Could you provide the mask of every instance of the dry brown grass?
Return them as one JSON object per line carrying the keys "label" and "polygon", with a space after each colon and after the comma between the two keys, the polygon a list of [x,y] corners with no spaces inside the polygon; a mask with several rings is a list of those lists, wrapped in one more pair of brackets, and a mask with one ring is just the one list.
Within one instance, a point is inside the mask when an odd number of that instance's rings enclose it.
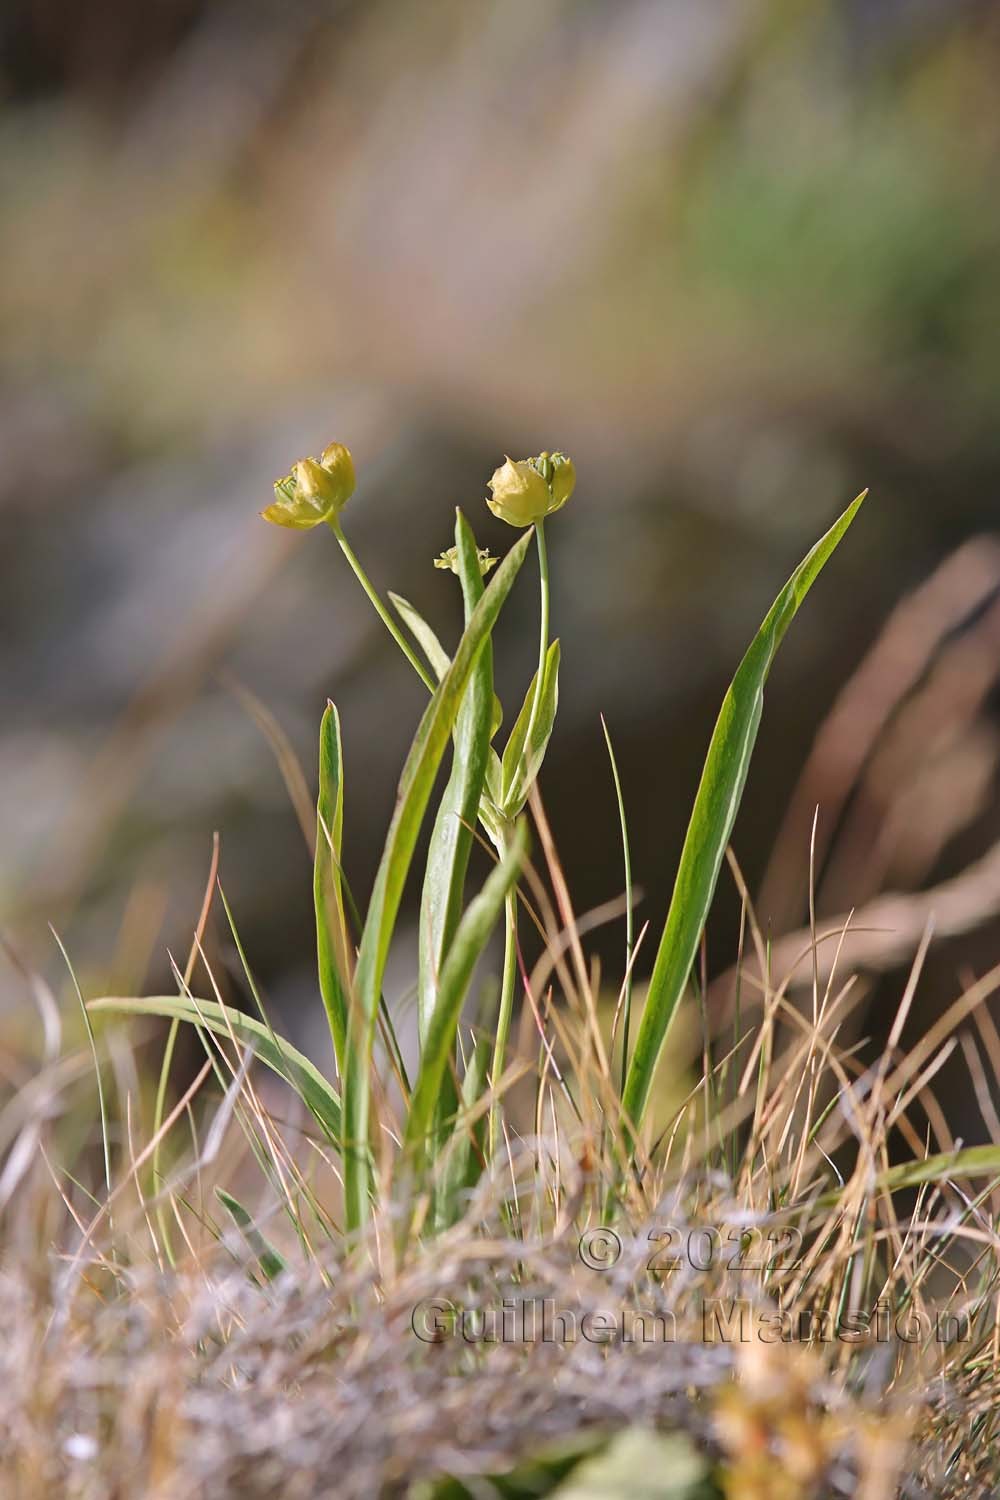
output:
{"label": "dry brown grass", "polygon": [[[986,1102],[991,1086],[981,1056],[998,1060],[985,1003],[1000,981],[995,974],[961,996],[924,1045],[898,1049],[927,944],[923,944],[884,1053],[873,1068],[837,1042],[862,992],[836,965],[803,1008],[776,982],[745,981],[735,1030],[713,1040],[692,1024],[693,1052],[667,1081],[636,1172],[622,1177],[609,1012],[550,848],[549,879],[532,878],[532,906],[548,942],[535,973],[505,1105],[506,1168],[479,1182],[461,1222],[436,1237],[426,1229],[425,1201],[407,1202],[397,1181],[391,1091],[383,1095],[383,1206],[363,1244],[345,1245],[336,1158],[312,1136],[295,1097],[224,1040],[206,1038],[210,1058],[169,1110],[156,1153],[146,1055],[114,1028],[102,1035],[113,1191],[107,1193],[88,1050],[56,1049],[36,1076],[12,1091],[3,1114],[3,1372],[0,1423],[5,1495],[18,1498],[391,1496],[442,1474],[464,1477],[471,1495],[502,1493],[486,1480],[564,1438],[640,1424],[683,1430],[710,1455],[728,1498],[987,1494],[999,1476],[994,1427],[1000,1361],[995,1306],[1000,1149],[920,1169],[898,1164],[956,1148],[933,1092],[934,1073],[971,1017],[979,1017],[980,1047],[964,1043],[974,1090]],[[801,1231],[745,1256],[755,1269],[730,1269],[731,1230]],[[864,1338],[835,1337],[843,1315],[885,1307]],[[213,1190],[222,1184],[251,1207],[253,1227],[236,1225]],[[933,1322],[942,1312],[968,1318],[967,1336],[940,1342]],[[613,1184],[618,1198],[614,1240],[585,1238],[601,1229]],[[767,951],[748,916],[745,943],[766,975]],[[634,1313],[663,1315],[647,1343]],[[710,1255],[705,1228],[721,1232]]]}

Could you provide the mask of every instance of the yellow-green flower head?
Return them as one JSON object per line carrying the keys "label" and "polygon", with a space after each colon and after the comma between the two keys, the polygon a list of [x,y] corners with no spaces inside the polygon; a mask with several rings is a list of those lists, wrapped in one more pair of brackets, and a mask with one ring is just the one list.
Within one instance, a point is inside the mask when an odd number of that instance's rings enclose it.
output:
{"label": "yellow-green flower head", "polygon": [[[435,558],[434,563],[435,568],[447,569],[458,575],[460,571],[458,557],[458,551],[456,546],[452,546]],[[477,556],[481,575],[485,576],[498,560],[489,554],[488,549],[477,548]]]}
{"label": "yellow-green flower head", "polygon": [[356,481],[353,461],[349,448],[339,443],[331,443],[323,452],[319,460],[309,457],[297,462],[288,475],[274,483],[275,501],[260,513],[265,519],[275,524],[296,529],[309,529],[325,521],[334,520],[353,493]]}
{"label": "yellow-green flower head", "polygon": [[509,457],[494,473],[489,483],[492,494],[487,503],[492,512],[510,525],[521,528],[533,524],[560,509],[570,497],[575,485],[575,469],[571,459],[560,453],[543,453],[537,457],[515,461]]}

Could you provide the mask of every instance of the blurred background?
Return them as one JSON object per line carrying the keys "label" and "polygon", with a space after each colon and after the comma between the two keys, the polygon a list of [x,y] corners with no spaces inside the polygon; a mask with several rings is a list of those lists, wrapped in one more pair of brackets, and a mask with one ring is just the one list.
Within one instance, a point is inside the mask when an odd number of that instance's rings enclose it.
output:
{"label": "blurred background", "polygon": [[[579,911],[622,891],[617,814],[598,714],[606,713],[622,771],[644,919],[660,925],[700,764],[727,679],[779,586],[805,549],[864,485],[872,497],[782,650],[734,844],[763,922],[779,937],[805,923],[812,810],[821,804],[816,863],[821,918],[900,896],[904,934],[867,952],[872,994],[893,1002],[932,903],[940,923],[915,1026],[1000,958],[997,773],[1000,750],[1000,191],[1000,14],[985,0],[436,0],[157,0],[7,1],[0,16],[0,926],[21,962],[65,986],[49,922],[65,940],[87,993],[157,991],[187,954],[218,829],[223,883],[265,993],[301,1042],[317,1018],[308,852],[274,752],[271,715],[313,783],[317,723],[328,695],[343,713],[347,767],[346,872],[363,895],[372,877],[423,692],[368,608],[329,534],[283,535],[258,521],[276,476],[335,437],[354,449],[360,482],[343,522],[377,585],[408,596],[451,643],[461,620],[456,581],[431,567],[461,503],[494,552],[514,536],[485,511],[485,482],[504,452],[568,451],[580,475],[575,499],[550,527],[555,631],[564,638],[561,712],[542,790]],[[511,722],[534,664],[537,602],[525,570],[499,635],[498,687]],[[737,950],[739,902],[726,876],[709,935],[708,972],[722,974]],[[25,976],[0,956],[3,1007],[35,1029]],[[614,926],[593,940],[616,986],[624,935]],[[232,946],[216,923],[212,953],[241,993]],[[399,998],[411,983],[404,946],[388,990]]]}

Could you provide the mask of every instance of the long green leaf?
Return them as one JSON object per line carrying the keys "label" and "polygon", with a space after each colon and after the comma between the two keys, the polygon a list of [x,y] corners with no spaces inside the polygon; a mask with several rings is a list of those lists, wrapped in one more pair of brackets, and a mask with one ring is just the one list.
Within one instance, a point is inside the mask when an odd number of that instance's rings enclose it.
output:
{"label": "long green leaf", "polygon": [[358,1230],[367,1218],[370,1181],[369,1128],[371,1055],[377,1004],[391,939],[408,869],[439,766],[447,745],[470,674],[522,564],[533,535],[530,529],[518,540],[496,570],[466,628],[452,662],[423,715],[401,777],[397,801],[375,883],[360,946],[348,1030],[348,1044],[344,1083],[344,1166],[347,1229]]}
{"label": "long green leaf", "polygon": [[970,1177],[993,1176],[1000,1172],[1000,1144],[988,1144],[956,1150],[952,1152],[935,1154],[923,1159],[899,1164],[880,1174],[876,1180],[878,1186],[892,1192],[919,1186],[926,1183]]}
{"label": "long green leaf", "polygon": [[[437,681],[441,680],[450,665],[450,659],[433,629],[419,613],[411,603],[401,596],[390,591],[389,597],[396,610],[425,654]],[[492,711],[491,740],[503,723],[503,709],[499,700],[494,693]]]}
{"label": "long green leaf", "polygon": [[[503,753],[500,804],[503,813],[510,818],[516,817],[523,808],[533,783],[539,772],[553,728],[558,706],[558,676],[560,660],[560,644],[558,638],[549,645],[545,660],[539,711],[533,727],[531,721],[537,677],[537,670],[532,678],[521,709]],[[528,744],[529,727],[531,732]]]}
{"label": "long green leaf", "polygon": [[[440,802],[431,835],[424,878],[419,929],[418,1026],[422,1044],[434,1006],[441,968],[461,915],[464,886],[489,750],[493,695],[493,666],[491,641],[485,642],[469,680],[455,724],[452,770]],[[466,624],[485,591],[474,537],[465,518],[459,513],[456,520],[456,543],[464,600]]]}
{"label": "long green leaf", "polygon": [[[1000,1144],[990,1143],[931,1155],[924,1158],[900,1163],[874,1176],[872,1186],[879,1191],[895,1192],[907,1190],[927,1184],[986,1177],[992,1178],[1000,1174]],[[801,1206],[808,1211],[825,1210],[836,1206],[841,1200],[843,1189],[839,1186],[830,1189]]]}
{"label": "long green leaf", "polygon": [[402,620],[422,650],[435,676],[439,681],[447,671],[450,664],[448,655],[433,629],[424,619],[411,603],[401,596],[390,591],[388,597]]}
{"label": "long green leaf", "polygon": [[436,1001],[423,1049],[419,1074],[411,1097],[404,1144],[413,1166],[417,1166],[426,1149],[439,1095],[448,1066],[462,1008],[475,964],[496,924],[507,896],[517,880],[526,853],[527,832],[523,821],[516,828],[504,859],[494,867],[480,892],[471,902],[463,915],[442,968]]}
{"label": "long green leaf", "polygon": [[341,1105],[335,1090],[307,1057],[257,1019],[215,1002],[174,995],[142,998],[105,997],[89,1002],[88,1009],[93,1012],[154,1016],[201,1025],[215,1034],[229,1038],[234,1036],[239,1043],[253,1047],[256,1057],[288,1082],[310,1110],[332,1143],[339,1144],[341,1133]]}
{"label": "long green leaf", "polygon": [[342,1075],[345,1064],[349,983],[349,949],[342,891],[341,861],[344,795],[342,742],[339,714],[334,704],[329,702],[321,720],[320,735],[316,844],[314,868],[314,894],[319,984],[339,1071]]}
{"label": "long green leaf", "polygon": [[443,1175],[436,1197],[434,1220],[435,1228],[440,1230],[453,1224],[461,1214],[463,1199],[479,1178],[485,1157],[487,1116],[484,1110],[472,1124],[468,1118],[481,1099],[487,1086],[493,1038],[483,1035],[476,1039],[462,1081],[460,1105],[447,1146]]}
{"label": "long green leaf", "polygon": [[744,787],[762,713],[764,685],[779,645],[806,594],[852,522],[867,493],[863,492],[803,560],[778,596],[744,658],[725,697],[711,741],[683,847],[674,890],[654,966],[623,1096],[624,1115],[635,1129],[639,1127],[668,1030],[688,980]]}

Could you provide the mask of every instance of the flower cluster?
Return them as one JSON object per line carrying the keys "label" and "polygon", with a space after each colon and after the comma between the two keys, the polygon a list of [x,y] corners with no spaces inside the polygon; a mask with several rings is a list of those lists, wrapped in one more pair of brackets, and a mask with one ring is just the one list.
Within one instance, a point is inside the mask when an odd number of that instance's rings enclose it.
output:
{"label": "flower cluster", "polygon": [[[283,527],[305,530],[327,521],[337,529],[340,511],[354,492],[356,480],[352,455],[345,445],[335,442],[324,449],[320,458],[303,458],[294,464],[289,474],[274,483],[275,501],[260,513],[267,520]],[[546,453],[518,461],[507,456],[488,482],[491,494],[486,503],[494,515],[513,527],[523,528],[537,524],[564,506],[575,488],[575,470],[572,460],[560,452]],[[452,546],[435,559],[435,566],[458,573],[457,550]],[[479,563],[484,576],[498,561],[484,549],[478,549]]]}
{"label": "flower cluster", "polygon": [[493,514],[510,525],[521,528],[537,523],[561,508],[572,495],[575,485],[575,469],[571,460],[561,453],[543,453],[537,457],[516,461],[508,457],[503,465],[496,469],[489,483],[493,496],[486,501]]}
{"label": "flower cluster", "polygon": [[274,483],[275,501],[261,513],[265,520],[292,529],[309,529],[323,522],[335,521],[343,507],[354,492],[356,480],[352,456],[347,446],[334,442],[324,450],[319,460],[310,457],[297,461],[289,474]]}
{"label": "flower cluster", "polygon": [[[458,548],[453,545],[434,559],[434,566],[439,569],[448,570],[457,575],[459,574]],[[477,548],[477,556],[481,575],[485,577],[492,567],[497,563],[498,559],[490,554],[487,548]]]}

